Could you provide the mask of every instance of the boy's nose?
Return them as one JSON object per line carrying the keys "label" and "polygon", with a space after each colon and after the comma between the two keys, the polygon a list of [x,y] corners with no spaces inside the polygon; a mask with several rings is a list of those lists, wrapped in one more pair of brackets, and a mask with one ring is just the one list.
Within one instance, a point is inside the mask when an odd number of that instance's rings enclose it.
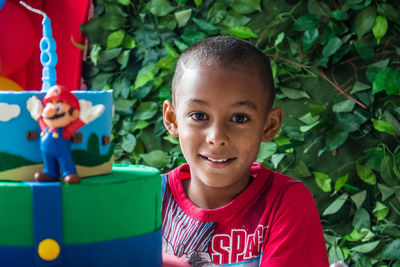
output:
{"label": "boy's nose", "polygon": [[229,140],[226,129],[225,129],[224,125],[215,124],[210,127],[208,133],[207,132],[206,142],[209,144],[217,146],[223,146],[228,144]]}

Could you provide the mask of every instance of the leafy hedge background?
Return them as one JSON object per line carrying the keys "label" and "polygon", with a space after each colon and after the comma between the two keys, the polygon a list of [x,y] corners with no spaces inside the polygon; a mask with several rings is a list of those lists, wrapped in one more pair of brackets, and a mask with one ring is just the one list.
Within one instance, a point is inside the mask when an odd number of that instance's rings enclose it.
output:
{"label": "leafy hedge background", "polygon": [[184,162],[177,140],[168,135],[162,123],[162,102],[170,97],[171,80],[177,58],[188,46],[206,37],[217,35],[231,35],[248,40],[259,47],[270,58],[278,94],[276,106],[282,106],[285,111],[285,122],[279,135],[271,143],[262,143],[257,161],[268,167],[303,181],[313,193],[320,211],[330,263],[342,260],[352,266],[400,266],[400,96],[400,0],[310,0],[306,1],[282,0],[153,0],[149,1],[111,0],[96,0],[94,4],[94,17],[81,28],[89,40],[88,58],[84,65],[84,78],[89,88],[98,90],[113,88],[116,114],[113,123],[113,137],[116,144],[115,157],[116,162],[149,164],[166,171]]}

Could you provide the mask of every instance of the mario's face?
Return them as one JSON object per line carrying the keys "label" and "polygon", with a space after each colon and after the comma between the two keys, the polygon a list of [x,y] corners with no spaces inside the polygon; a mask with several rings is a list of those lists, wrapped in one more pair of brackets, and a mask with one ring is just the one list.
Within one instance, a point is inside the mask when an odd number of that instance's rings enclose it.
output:
{"label": "mario's face", "polygon": [[79,109],[74,109],[69,105],[65,102],[58,99],[52,99],[47,102],[42,114],[43,119],[47,126],[51,128],[57,128],[64,127],[68,125],[74,121],[79,117]]}

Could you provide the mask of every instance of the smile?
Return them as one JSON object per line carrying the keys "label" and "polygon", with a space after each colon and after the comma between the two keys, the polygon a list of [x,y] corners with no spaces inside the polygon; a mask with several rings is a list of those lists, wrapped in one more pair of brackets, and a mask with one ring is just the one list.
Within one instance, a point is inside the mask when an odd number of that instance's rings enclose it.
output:
{"label": "smile", "polygon": [[65,113],[64,111],[63,113],[57,114],[51,117],[48,117],[43,115],[43,118],[49,120],[54,120],[62,117],[66,114]]}
{"label": "smile", "polygon": [[219,163],[228,161],[230,159],[215,159],[207,157],[207,159],[213,162],[218,162]]}
{"label": "smile", "polygon": [[214,158],[202,155],[200,155],[201,157],[202,158],[212,164],[221,165],[226,165],[230,163],[231,162],[237,158]]}

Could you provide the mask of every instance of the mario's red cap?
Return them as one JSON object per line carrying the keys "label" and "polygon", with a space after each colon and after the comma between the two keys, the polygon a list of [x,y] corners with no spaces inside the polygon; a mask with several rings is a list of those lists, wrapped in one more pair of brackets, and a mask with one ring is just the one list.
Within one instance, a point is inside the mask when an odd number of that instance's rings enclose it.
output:
{"label": "mario's red cap", "polygon": [[80,110],[79,102],[76,96],[68,90],[63,86],[57,85],[55,85],[50,88],[47,92],[44,98],[44,104],[46,105],[50,100],[57,99],[63,101],[74,109]]}

